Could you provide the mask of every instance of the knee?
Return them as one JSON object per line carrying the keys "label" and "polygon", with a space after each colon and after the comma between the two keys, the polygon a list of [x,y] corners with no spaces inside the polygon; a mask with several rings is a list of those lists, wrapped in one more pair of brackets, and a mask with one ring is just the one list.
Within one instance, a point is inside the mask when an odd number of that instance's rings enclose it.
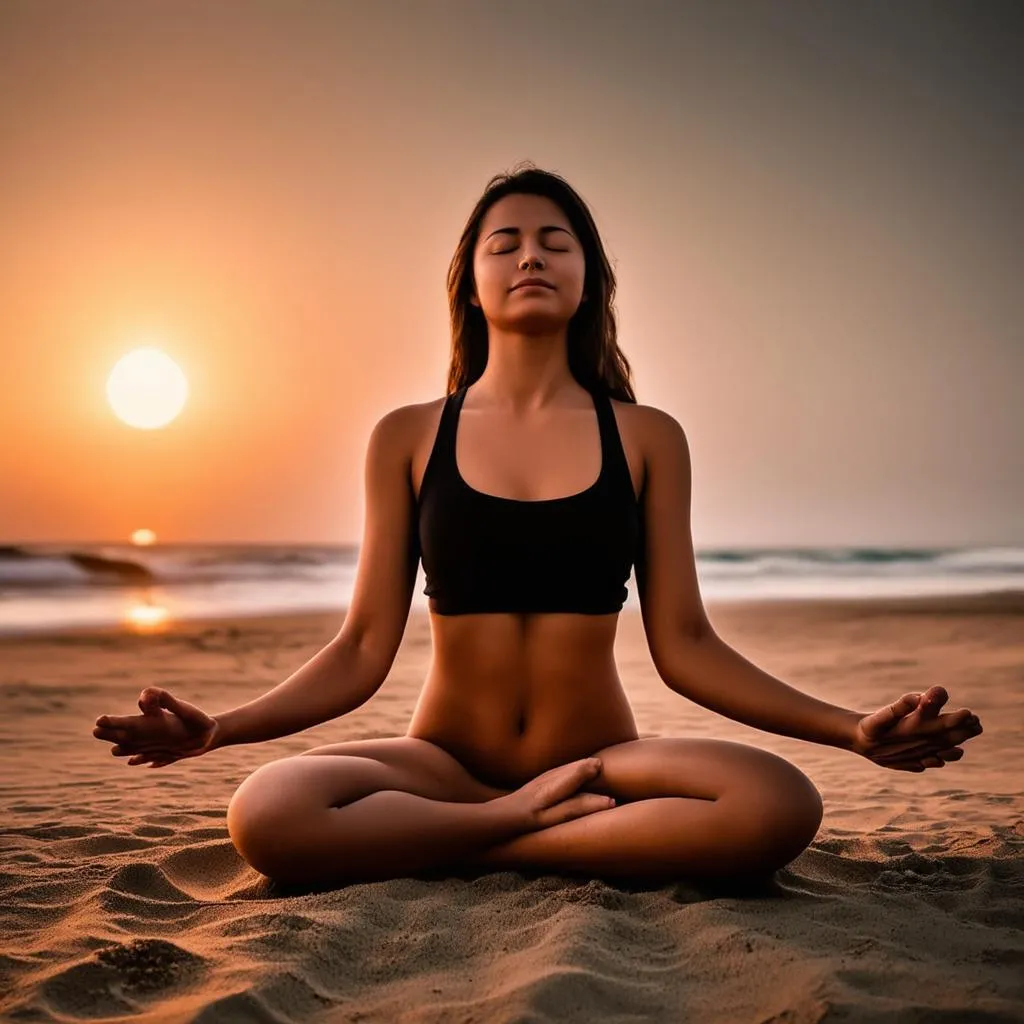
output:
{"label": "knee", "polygon": [[294,836],[301,804],[295,785],[294,757],[289,757],[265,764],[250,774],[233,794],[227,809],[227,827],[232,843],[245,861],[262,874],[274,876],[288,859],[286,847]]}
{"label": "knee", "polygon": [[746,817],[751,834],[748,848],[756,865],[768,873],[784,866],[794,859],[811,843],[818,831],[823,817],[823,802],[819,792],[811,780],[792,764],[774,755],[769,755],[773,760],[766,777],[751,796]]}

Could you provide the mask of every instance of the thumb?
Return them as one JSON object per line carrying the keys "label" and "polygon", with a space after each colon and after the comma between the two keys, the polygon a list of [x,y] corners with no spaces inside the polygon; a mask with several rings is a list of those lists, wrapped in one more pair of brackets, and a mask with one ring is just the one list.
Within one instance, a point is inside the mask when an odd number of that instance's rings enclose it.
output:
{"label": "thumb", "polygon": [[892,703],[870,714],[861,720],[862,731],[868,736],[873,738],[878,736],[894,726],[898,721],[917,708],[920,697],[920,693],[907,693]]}
{"label": "thumb", "polygon": [[151,687],[144,690],[140,696],[139,705],[145,715],[159,715],[162,708],[171,712],[186,722],[204,725],[208,724],[208,716],[197,707],[176,697],[168,691],[158,687]]}
{"label": "thumb", "polygon": [[143,714],[150,715],[154,715],[159,714],[160,706],[160,695],[165,692],[159,688],[153,687],[147,687],[141,693],[138,701],[138,705]]}
{"label": "thumb", "polygon": [[179,717],[186,723],[204,727],[210,724],[211,718],[198,707],[188,702],[175,697],[168,691],[160,689],[158,699],[159,706],[166,709]]}

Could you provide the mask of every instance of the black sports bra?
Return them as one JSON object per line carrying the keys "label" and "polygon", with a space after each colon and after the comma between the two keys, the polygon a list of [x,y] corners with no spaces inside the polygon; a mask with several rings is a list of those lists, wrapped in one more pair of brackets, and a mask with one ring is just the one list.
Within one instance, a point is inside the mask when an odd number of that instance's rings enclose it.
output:
{"label": "black sports bra", "polygon": [[640,551],[642,524],[641,514],[609,397],[591,392],[597,414],[601,444],[601,471],[595,483],[574,495],[544,500],[518,500],[479,492],[468,485],[458,471],[455,454],[457,423],[468,385],[447,397],[420,488],[415,534],[426,577],[425,595],[431,598],[431,611],[444,615],[492,612],[565,612],[603,614],[619,611],[625,601],[630,570]]}

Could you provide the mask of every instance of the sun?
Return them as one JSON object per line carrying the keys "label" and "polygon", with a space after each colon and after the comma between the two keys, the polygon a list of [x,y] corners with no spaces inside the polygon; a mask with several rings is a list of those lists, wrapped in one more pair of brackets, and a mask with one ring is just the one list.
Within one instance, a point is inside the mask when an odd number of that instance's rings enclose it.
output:
{"label": "sun", "polygon": [[115,415],[127,425],[140,429],[157,429],[165,426],[176,418],[184,406],[188,395],[188,383],[184,373],[172,359],[159,349],[150,346],[133,350],[121,358],[112,369],[106,383],[107,399]]}

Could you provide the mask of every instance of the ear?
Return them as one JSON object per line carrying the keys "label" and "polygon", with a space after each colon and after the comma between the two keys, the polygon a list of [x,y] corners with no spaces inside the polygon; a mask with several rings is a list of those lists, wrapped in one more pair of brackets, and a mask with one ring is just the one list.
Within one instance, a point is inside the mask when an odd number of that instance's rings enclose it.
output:
{"label": "ear", "polygon": [[475,306],[479,307],[480,303],[474,291],[470,297],[470,303]]}

